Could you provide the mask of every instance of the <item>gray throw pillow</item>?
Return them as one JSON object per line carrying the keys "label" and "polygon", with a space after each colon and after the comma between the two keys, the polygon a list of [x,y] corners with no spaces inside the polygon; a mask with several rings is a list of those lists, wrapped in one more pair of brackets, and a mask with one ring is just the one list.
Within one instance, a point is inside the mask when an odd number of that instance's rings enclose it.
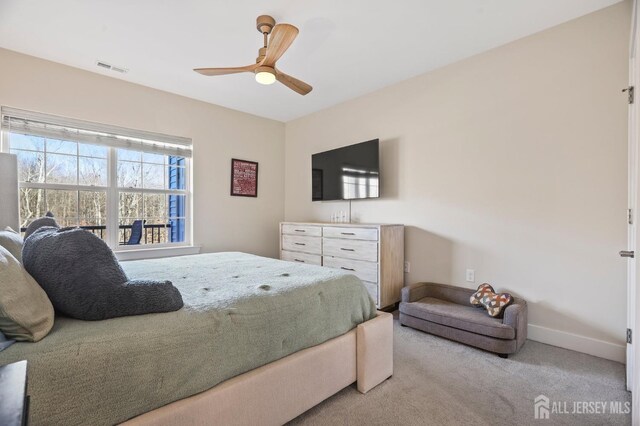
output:
{"label": "gray throw pillow", "polygon": [[21,255],[23,244],[23,239],[21,235],[10,227],[6,227],[4,231],[0,231],[0,246],[6,248],[20,263],[22,255]]}
{"label": "gray throw pillow", "polygon": [[44,226],[33,230],[30,236],[25,239],[23,251],[23,260],[24,266],[46,292],[56,310],[70,317],[83,320],[100,320],[124,316],[174,311],[179,309],[184,305],[180,292],[168,281],[129,280],[111,250],[104,241],[92,233],[79,228],[60,228],[49,226]]}
{"label": "gray throw pillow", "polygon": [[58,227],[57,223],[52,212],[47,212],[45,216],[34,220],[28,225],[25,232],[24,239],[28,238],[34,231],[44,226]]}
{"label": "gray throw pillow", "polygon": [[54,324],[54,309],[46,294],[38,284],[27,272],[13,255],[4,247],[0,247],[0,331],[9,338],[20,341],[38,341],[48,334]]}

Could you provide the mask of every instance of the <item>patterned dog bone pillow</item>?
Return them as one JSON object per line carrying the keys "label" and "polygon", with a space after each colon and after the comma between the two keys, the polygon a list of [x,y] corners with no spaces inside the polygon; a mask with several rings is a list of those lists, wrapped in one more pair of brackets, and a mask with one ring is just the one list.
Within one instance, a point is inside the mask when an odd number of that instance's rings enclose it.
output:
{"label": "patterned dog bone pillow", "polygon": [[482,299],[486,295],[491,294],[495,294],[495,291],[491,285],[487,283],[484,283],[479,286],[477,290],[470,298],[470,303],[477,307],[483,307]]}
{"label": "patterned dog bone pillow", "polygon": [[509,305],[512,301],[512,296],[508,293],[501,293],[497,294],[489,284],[485,283],[478,287],[478,291],[471,296],[471,304],[478,306],[483,306],[492,317],[499,317],[502,313],[505,307]]}
{"label": "patterned dog bone pillow", "polygon": [[509,305],[512,301],[512,296],[508,293],[498,293],[500,294],[487,295],[482,299],[482,303],[491,317],[499,317],[502,313],[505,307]]}

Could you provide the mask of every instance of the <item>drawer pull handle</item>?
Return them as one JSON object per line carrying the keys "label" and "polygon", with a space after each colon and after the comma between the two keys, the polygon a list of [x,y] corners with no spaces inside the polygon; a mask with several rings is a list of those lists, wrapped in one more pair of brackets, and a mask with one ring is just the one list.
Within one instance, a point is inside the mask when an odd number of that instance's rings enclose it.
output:
{"label": "drawer pull handle", "polygon": [[345,251],[349,251],[351,252],[355,251],[354,249],[346,248],[341,248],[341,250]]}
{"label": "drawer pull handle", "polygon": [[306,232],[306,230],[295,229],[295,232]]}
{"label": "drawer pull handle", "polygon": [[305,263],[305,261],[300,259],[296,259],[298,258],[294,259],[294,261],[298,262]]}
{"label": "drawer pull handle", "polygon": [[351,232],[343,232],[340,234],[345,235],[355,235],[355,233]]}
{"label": "drawer pull handle", "polygon": [[352,268],[342,267],[341,268],[341,269],[350,271],[354,271],[356,270]]}
{"label": "drawer pull handle", "polygon": [[305,243],[301,243],[297,242],[293,244],[298,245],[302,246],[307,245]]}

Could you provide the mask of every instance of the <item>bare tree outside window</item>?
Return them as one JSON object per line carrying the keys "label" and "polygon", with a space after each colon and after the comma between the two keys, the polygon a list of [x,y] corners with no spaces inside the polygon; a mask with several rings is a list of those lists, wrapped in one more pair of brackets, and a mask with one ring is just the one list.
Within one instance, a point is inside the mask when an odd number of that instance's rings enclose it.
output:
{"label": "bare tree outside window", "polygon": [[144,233],[138,244],[151,244],[183,242],[185,222],[185,159],[180,157],[46,138],[38,136],[10,133],[10,152],[17,155],[20,186],[20,221],[23,229],[33,220],[51,211],[61,226],[81,226],[106,240],[108,234],[109,154],[113,149],[116,160],[115,186],[117,186],[118,226],[118,244],[128,244],[134,221],[142,221]]}

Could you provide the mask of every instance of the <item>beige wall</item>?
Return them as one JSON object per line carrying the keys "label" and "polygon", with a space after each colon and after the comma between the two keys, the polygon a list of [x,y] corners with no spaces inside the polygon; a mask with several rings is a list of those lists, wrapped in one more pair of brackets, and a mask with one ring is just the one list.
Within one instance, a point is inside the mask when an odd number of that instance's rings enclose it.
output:
{"label": "beige wall", "polygon": [[623,356],[626,302],[625,263],[616,253],[626,246],[626,189],[627,105],[620,89],[626,86],[627,76],[630,3],[626,2],[399,84],[291,122],[286,127],[285,219],[290,220],[329,220],[331,212],[348,208],[345,202],[311,203],[310,154],[374,138],[381,139],[382,199],[352,203],[357,221],[406,223],[406,259],[412,263],[407,283],[428,280],[465,286],[465,268],[476,269],[476,285],[485,281],[530,301],[531,336],[551,343],[574,339],[574,347],[614,343],[596,354],[612,349],[616,360]]}
{"label": "beige wall", "polygon": [[[204,251],[227,251],[236,250],[276,257],[278,248],[277,227],[283,216],[284,168],[284,124],[149,88],[9,51],[0,49],[0,105],[13,107],[120,126],[192,138],[194,146],[194,243],[202,245]],[[231,157],[259,161],[259,198],[229,197]]]}
{"label": "beige wall", "polygon": [[[464,275],[467,268],[476,269],[476,284],[486,281],[530,300],[530,334],[536,339],[620,359],[625,326],[625,264],[615,253],[625,247],[626,171],[626,103],[619,90],[626,85],[630,5],[628,1],[596,13],[290,123],[283,124],[81,70],[0,49],[0,105],[192,138],[194,143],[194,241],[208,251],[238,250],[276,257],[278,220],[328,220],[331,212],[348,208],[345,202],[317,203],[310,202],[310,154],[377,137],[381,139],[383,199],[353,203],[354,216],[361,222],[397,222],[406,224],[406,256],[412,267],[406,282],[429,280],[469,286]],[[231,157],[260,161],[259,198],[229,197],[229,170]]]}

